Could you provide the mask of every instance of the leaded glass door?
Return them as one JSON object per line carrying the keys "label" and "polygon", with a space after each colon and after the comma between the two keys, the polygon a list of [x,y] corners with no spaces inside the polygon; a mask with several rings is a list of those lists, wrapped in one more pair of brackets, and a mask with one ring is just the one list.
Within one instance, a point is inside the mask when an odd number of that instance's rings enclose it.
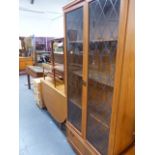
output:
{"label": "leaded glass door", "polygon": [[82,79],[83,59],[83,7],[79,7],[81,8],[78,8],[73,11],[66,13],[66,33],[67,39],[66,37],[67,49],[67,79],[68,87],[67,85],[68,101],[68,120],[75,128],[81,132],[82,110]]}
{"label": "leaded glass door", "polygon": [[86,137],[90,144],[98,150],[102,155],[106,155],[108,150],[109,131],[110,127],[110,123],[112,107],[112,101],[114,85],[114,81],[115,65],[117,49],[118,32],[119,16],[120,0],[94,0],[89,3],[89,45],[88,78],[88,92],[87,115],[87,126]]}

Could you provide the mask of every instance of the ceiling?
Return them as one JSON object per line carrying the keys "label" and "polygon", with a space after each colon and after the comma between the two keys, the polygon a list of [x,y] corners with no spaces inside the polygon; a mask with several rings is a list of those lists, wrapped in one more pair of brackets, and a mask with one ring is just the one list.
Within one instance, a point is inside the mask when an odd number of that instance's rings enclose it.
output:
{"label": "ceiling", "polygon": [[34,1],[32,5],[31,2],[32,0],[19,0],[19,15],[36,16],[34,17],[39,16],[39,18],[47,18],[52,20],[56,20],[55,19],[60,17],[60,15],[61,17],[63,12],[62,7],[64,6],[71,1],[73,0],[33,0]]}
{"label": "ceiling", "polygon": [[34,35],[41,36],[54,36],[58,37],[59,36],[63,36],[63,12],[62,7],[72,1],[73,0],[34,0],[34,2],[32,5],[31,2],[33,0],[19,0],[19,35],[24,36]]}

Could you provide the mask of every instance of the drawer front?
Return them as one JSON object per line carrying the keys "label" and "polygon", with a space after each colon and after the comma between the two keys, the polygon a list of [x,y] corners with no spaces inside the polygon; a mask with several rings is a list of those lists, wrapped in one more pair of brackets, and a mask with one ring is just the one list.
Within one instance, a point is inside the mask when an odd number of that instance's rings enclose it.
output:
{"label": "drawer front", "polygon": [[80,140],[77,135],[72,132],[71,130],[67,129],[67,136],[69,141],[73,146],[79,155],[83,155],[84,150],[84,146],[80,141]]}
{"label": "drawer front", "polygon": [[67,137],[69,141],[73,146],[79,155],[99,155],[101,154],[97,152],[92,148],[90,147],[86,141],[87,140],[85,140],[79,135],[74,131],[75,130],[71,128],[73,127],[70,127],[69,123],[67,121],[66,127],[67,125]]}
{"label": "drawer front", "polygon": [[26,61],[26,66],[30,66],[33,65],[33,61]]}
{"label": "drawer front", "polygon": [[20,70],[24,70],[26,67],[25,62],[22,62],[22,60],[19,64],[19,68]]}

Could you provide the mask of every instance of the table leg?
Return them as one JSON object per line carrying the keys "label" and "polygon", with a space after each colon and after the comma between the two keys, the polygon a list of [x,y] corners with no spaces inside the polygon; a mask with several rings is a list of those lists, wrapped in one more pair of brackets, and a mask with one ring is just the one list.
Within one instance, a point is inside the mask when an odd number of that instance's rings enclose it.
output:
{"label": "table leg", "polygon": [[31,89],[30,76],[28,73],[27,75],[28,87],[28,89]]}

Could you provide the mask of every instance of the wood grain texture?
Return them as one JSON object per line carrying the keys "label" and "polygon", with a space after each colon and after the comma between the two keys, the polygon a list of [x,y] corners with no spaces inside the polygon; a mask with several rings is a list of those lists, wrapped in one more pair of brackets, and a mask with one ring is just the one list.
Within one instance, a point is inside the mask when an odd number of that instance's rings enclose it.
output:
{"label": "wood grain texture", "polygon": [[[116,116],[115,125],[115,138],[113,139],[115,144],[113,148],[114,148],[112,155],[113,154],[118,154],[128,145],[134,141],[134,134],[133,136],[135,125],[135,108],[134,110],[135,102],[135,68],[134,70],[135,64],[135,35],[134,37],[135,33],[134,26],[135,28],[134,21],[134,0],[129,0],[128,9],[127,23],[126,30],[126,35],[124,44],[122,69],[121,74],[121,79],[120,84],[118,90],[118,98],[117,103],[115,99],[114,102],[117,106],[117,107],[115,118]],[[116,60],[119,61],[119,58]]]}
{"label": "wood grain texture", "polygon": [[66,120],[68,120],[68,98],[67,95],[68,97],[67,84],[68,86],[67,77],[67,71],[68,73],[67,66],[67,40],[66,36],[67,38],[66,25],[66,15],[67,14],[63,13],[64,21],[64,74],[65,72],[64,79],[64,93],[66,97],[65,99],[66,107],[67,105],[66,112]]}
{"label": "wood grain texture", "polygon": [[[71,6],[65,8],[64,11],[66,13],[74,10],[77,9],[83,6],[85,2],[84,2],[84,0],[77,0],[77,2],[75,2],[76,3],[71,5]],[[76,4],[76,5],[75,5]]]}
{"label": "wood grain texture", "polygon": [[66,111],[67,107],[65,100],[66,100],[66,97],[64,93],[64,85],[61,84],[60,86],[57,85],[56,89],[54,86],[51,82],[52,81],[42,80],[41,79],[42,85],[41,84],[42,88],[42,95],[44,103],[47,108],[47,109],[52,116],[60,123],[63,123],[66,119],[67,115]]}
{"label": "wood grain texture", "polygon": [[86,141],[84,141],[86,140],[82,138],[81,135],[78,134],[69,122],[68,121],[66,125],[67,127],[67,137],[69,141],[73,146],[75,149],[78,155],[99,155],[99,153]]}
{"label": "wood grain texture", "polygon": [[34,63],[32,57],[19,57],[19,70],[25,70],[27,66],[33,65]]}
{"label": "wood grain texture", "polygon": [[115,152],[118,152],[124,148],[127,144],[132,143],[133,140],[134,142],[134,134],[133,136],[135,125],[135,106],[135,69],[135,53],[135,31],[134,26],[135,28],[134,15],[134,11],[135,9],[134,4],[134,0],[130,0],[129,3],[129,10],[128,17],[127,30],[125,48],[124,59],[122,75],[122,81],[120,95],[119,105],[118,118],[116,130],[116,137]]}
{"label": "wood grain texture", "polygon": [[109,142],[109,146],[108,153],[109,155],[113,155],[115,140],[114,142],[115,138],[116,124],[117,124],[116,119],[117,121],[118,107],[119,93],[121,80],[122,70],[123,58],[124,52],[124,48],[126,32],[127,17],[128,13],[128,0],[124,1],[121,0],[120,9],[119,29],[118,36],[118,43],[117,47],[116,64],[115,74],[114,89],[112,105],[112,111],[111,118],[110,129]]}
{"label": "wood grain texture", "polygon": [[75,6],[77,6],[77,4],[84,1],[85,0],[75,0],[69,3],[63,7],[64,12],[69,8],[71,8]]}
{"label": "wood grain texture", "polygon": [[124,155],[135,155],[135,146],[134,146],[130,148]]}
{"label": "wood grain texture", "polygon": [[43,68],[36,66],[27,66],[26,69],[27,74],[28,74],[33,77],[43,77]]}
{"label": "wood grain texture", "polygon": [[88,40],[89,36],[88,35],[89,31],[88,26],[89,23],[88,18],[89,18],[88,11],[89,10],[88,7],[88,3],[85,3],[84,6],[84,11],[83,26],[84,30],[83,31],[83,41],[84,39],[83,46],[83,52],[84,50],[83,55],[83,81],[86,82],[86,85],[83,85],[82,88],[82,135],[85,140],[86,138],[86,129],[87,113],[87,95],[88,81],[87,83],[88,79],[88,48],[89,50],[88,44],[89,46]]}

